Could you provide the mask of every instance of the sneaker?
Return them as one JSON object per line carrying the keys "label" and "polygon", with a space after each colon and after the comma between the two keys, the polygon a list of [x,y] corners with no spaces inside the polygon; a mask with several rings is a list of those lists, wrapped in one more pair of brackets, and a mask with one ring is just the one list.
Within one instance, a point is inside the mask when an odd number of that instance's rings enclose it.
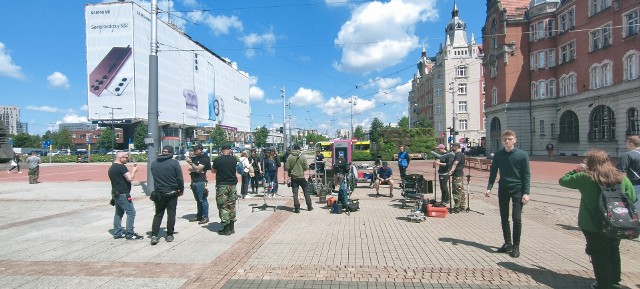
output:
{"label": "sneaker", "polygon": [[199,224],[205,224],[209,222],[209,219],[208,218],[204,218],[197,223]]}
{"label": "sneaker", "polygon": [[393,193],[390,193],[390,198],[393,198],[394,197]]}
{"label": "sneaker", "polygon": [[170,242],[174,241],[174,236],[172,235],[167,235],[165,238],[166,242]]}
{"label": "sneaker", "polygon": [[512,251],[513,249],[513,245],[509,243],[504,243],[501,248],[500,248],[496,251],[499,253],[507,253]]}
{"label": "sneaker", "polygon": [[518,245],[514,245],[511,252],[510,251],[510,256],[513,258],[518,258],[520,256],[519,247]]}
{"label": "sneaker", "polygon": [[20,171],[19,171],[18,173],[24,173]]}
{"label": "sneaker", "polygon": [[198,222],[202,220],[202,218],[200,217],[196,217],[191,219],[190,218],[189,222]]}
{"label": "sneaker", "polygon": [[150,240],[150,244],[153,245],[155,245],[159,243],[159,238],[156,236],[151,236]]}
{"label": "sneaker", "polygon": [[300,209],[299,208],[295,208],[294,211],[294,213],[300,213]]}
{"label": "sneaker", "polygon": [[121,239],[126,237],[124,233],[117,235],[113,235],[113,239]]}
{"label": "sneaker", "polygon": [[140,240],[144,238],[144,237],[137,234],[138,233],[134,233],[130,236],[127,236],[126,239],[129,240]]}
{"label": "sneaker", "polygon": [[244,196],[245,199],[249,199],[253,197],[252,196],[248,194]]}

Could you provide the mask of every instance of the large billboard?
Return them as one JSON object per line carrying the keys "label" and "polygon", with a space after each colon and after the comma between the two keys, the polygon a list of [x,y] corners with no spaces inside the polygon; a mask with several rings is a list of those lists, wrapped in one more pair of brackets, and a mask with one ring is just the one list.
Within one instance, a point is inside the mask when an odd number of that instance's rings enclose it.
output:
{"label": "large billboard", "polygon": [[[232,129],[245,132],[250,130],[249,79],[246,74],[234,68],[229,61],[224,60],[171,25],[158,20],[157,32],[159,45],[158,58],[158,68],[159,120],[160,124],[199,126],[211,126],[219,124]],[[87,67],[88,77],[88,119],[93,120],[122,119],[143,120],[148,119],[149,57],[150,53],[151,13],[135,3],[129,2],[102,3],[85,5]]]}

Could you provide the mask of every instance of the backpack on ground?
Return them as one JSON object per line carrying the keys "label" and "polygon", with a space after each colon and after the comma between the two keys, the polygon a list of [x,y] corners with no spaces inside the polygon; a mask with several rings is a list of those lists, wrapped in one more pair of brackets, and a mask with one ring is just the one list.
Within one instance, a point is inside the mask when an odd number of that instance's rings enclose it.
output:
{"label": "backpack on ground", "polygon": [[606,187],[601,185],[601,194],[599,202],[599,206],[604,218],[602,231],[607,237],[625,239],[636,239],[640,234],[640,223],[637,211],[633,203],[631,203],[627,196],[622,190],[620,183],[612,187]]}
{"label": "backpack on ground", "polygon": [[243,162],[238,161],[236,165],[236,172],[241,175],[242,175],[246,172],[244,172],[244,167],[242,163]]}

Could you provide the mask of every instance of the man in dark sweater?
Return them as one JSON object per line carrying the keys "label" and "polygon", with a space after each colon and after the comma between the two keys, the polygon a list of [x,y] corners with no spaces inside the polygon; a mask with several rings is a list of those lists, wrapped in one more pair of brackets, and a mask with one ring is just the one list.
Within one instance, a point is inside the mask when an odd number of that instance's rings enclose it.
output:
{"label": "man in dark sweater", "polygon": [[194,156],[186,159],[188,166],[188,171],[190,172],[191,182],[190,186],[197,204],[197,212],[195,218],[190,219],[190,222],[198,222],[198,224],[205,224],[209,222],[209,206],[207,198],[208,194],[206,171],[211,169],[211,162],[209,157],[203,153],[203,146],[199,144],[194,147]]}
{"label": "man in dark sweater", "polygon": [[[524,151],[515,147],[517,140],[515,132],[507,130],[502,132],[501,137],[504,149],[495,153],[490,172],[489,179],[485,196],[489,197],[499,170],[500,174],[499,187],[498,193],[501,222],[504,240],[505,243],[498,250],[498,252],[505,253],[509,252],[511,257],[516,258],[520,255],[519,249],[521,232],[522,225],[521,220],[522,206],[529,202],[530,184],[531,177],[528,154]],[[512,241],[509,219],[509,204],[511,201],[513,209],[512,215],[513,223],[513,244]]]}
{"label": "man in dark sweater", "polygon": [[230,235],[234,233],[234,224],[236,220],[236,209],[235,205],[237,198],[237,192],[236,187],[237,183],[236,168],[237,159],[231,155],[231,149],[229,145],[223,145],[221,149],[222,155],[214,159],[212,167],[212,171],[216,176],[216,201],[220,219],[223,226],[222,230],[218,231],[218,234],[223,235]]}
{"label": "man in dark sweater", "polygon": [[159,194],[159,199],[154,200],[155,204],[155,214],[153,219],[151,237],[150,241],[151,245],[156,245],[159,241],[158,234],[165,210],[167,211],[167,225],[166,229],[167,235],[165,239],[168,243],[174,241],[174,229],[176,218],[177,197],[182,195],[184,190],[184,180],[181,168],[179,162],[173,158],[173,147],[169,146],[163,146],[161,155],[149,166],[154,179],[155,191]]}
{"label": "man in dark sweater", "polygon": [[304,177],[304,172],[309,169],[306,159],[302,154],[300,146],[296,143],[293,147],[294,151],[289,155],[285,164],[285,170],[288,176],[291,180],[291,186],[293,194],[294,206],[294,213],[300,213],[300,204],[298,196],[299,188],[300,186],[302,188],[308,211],[313,210],[311,198],[309,194],[309,188],[307,180]]}

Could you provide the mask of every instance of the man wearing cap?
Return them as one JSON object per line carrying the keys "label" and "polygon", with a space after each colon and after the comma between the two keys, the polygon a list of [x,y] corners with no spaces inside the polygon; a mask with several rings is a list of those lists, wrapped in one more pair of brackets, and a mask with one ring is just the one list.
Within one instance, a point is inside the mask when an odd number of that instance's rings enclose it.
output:
{"label": "man wearing cap", "polygon": [[304,172],[309,168],[305,157],[303,156],[299,145],[295,144],[293,147],[293,152],[289,156],[285,164],[285,168],[288,176],[291,180],[291,186],[293,194],[294,206],[294,213],[300,213],[300,204],[298,194],[299,187],[303,187],[302,188],[308,211],[313,210],[311,198],[309,194],[309,190],[308,183],[304,176]]}
{"label": "man wearing cap", "polygon": [[378,177],[375,184],[376,194],[378,197],[379,195],[379,189],[380,185],[384,184],[388,184],[389,186],[390,197],[393,197],[393,192],[394,184],[392,179],[391,178],[392,174],[392,170],[388,165],[386,161],[385,161],[383,162],[382,163],[382,167],[379,168],[377,173]]}
{"label": "man wearing cap", "polygon": [[209,222],[208,211],[209,213],[208,194],[206,172],[211,169],[211,162],[209,157],[203,154],[203,146],[199,144],[194,147],[194,156],[186,159],[188,165],[188,171],[190,172],[191,182],[190,186],[197,204],[197,212],[195,218],[190,219],[191,222],[198,222],[198,224],[205,224]]}
{"label": "man wearing cap", "polygon": [[221,149],[222,154],[213,160],[212,171],[216,176],[216,202],[223,229],[217,232],[221,235],[230,235],[234,233],[234,224],[236,220],[236,212],[235,203],[237,199],[237,192],[236,187],[237,183],[236,168],[237,159],[231,155],[231,147],[228,145],[223,145]]}
{"label": "man wearing cap", "polygon": [[449,171],[453,162],[454,153],[447,153],[446,148],[444,144],[440,144],[435,148],[438,158],[434,162],[434,167],[438,168],[437,169],[438,177],[441,193],[441,203],[445,204],[450,202],[449,193],[448,187]]}
{"label": "man wearing cap", "polygon": [[400,173],[401,181],[402,179],[403,181],[406,176],[406,170],[409,165],[410,161],[410,158],[408,154],[405,150],[405,146],[400,146],[400,151],[398,154],[398,165]]}
{"label": "man wearing cap", "polygon": [[452,192],[454,203],[451,213],[458,213],[464,211],[466,207],[465,203],[466,199],[463,191],[464,189],[463,184],[464,166],[465,162],[464,159],[464,155],[461,151],[461,146],[458,142],[451,145],[452,151],[455,154],[453,158],[453,163],[450,168],[449,173],[452,179]]}
{"label": "man wearing cap", "polygon": [[166,241],[171,243],[174,239],[174,230],[176,218],[177,198],[182,195],[184,190],[184,180],[181,167],[178,161],[172,158],[174,150],[172,146],[164,146],[161,153],[154,162],[150,165],[150,169],[153,176],[155,191],[158,194],[158,198],[153,200],[155,204],[155,214],[153,219],[151,236],[150,241],[151,245],[156,245],[159,241],[158,234],[165,210],[167,211]]}

